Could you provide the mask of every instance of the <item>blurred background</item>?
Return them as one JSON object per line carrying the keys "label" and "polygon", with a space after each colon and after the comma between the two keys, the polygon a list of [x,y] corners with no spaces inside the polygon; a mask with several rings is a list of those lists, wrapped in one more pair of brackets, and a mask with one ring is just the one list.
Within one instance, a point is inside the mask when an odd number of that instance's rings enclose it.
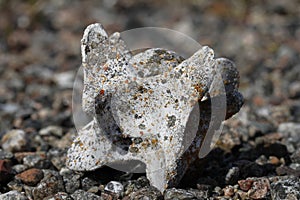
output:
{"label": "blurred background", "polygon": [[[193,38],[201,44],[209,46],[214,49],[217,57],[227,57],[234,61],[240,72],[240,89],[245,98],[245,104],[238,117],[247,128],[239,131],[236,137],[245,142],[256,134],[274,133],[280,129],[283,133],[290,126],[282,126],[278,129],[281,123],[292,122],[293,127],[296,131],[293,137],[289,135],[284,141],[290,153],[299,148],[299,143],[291,145],[288,141],[299,142],[300,104],[300,1],[265,0],[259,1],[242,0],[238,1],[230,0],[185,0],[168,0],[164,1],[156,0],[99,0],[84,1],[74,0],[51,0],[47,1],[37,0],[0,0],[0,138],[9,130],[15,128],[21,129],[30,135],[32,142],[27,149],[31,151],[46,151],[53,147],[58,148],[68,148],[76,131],[72,119],[72,88],[75,75],[81,64],[80,41],[84,30],[87,25],[97,22],[101,23],[110,34],[116,31],[121,32],[133,28],[154,26],[167,28],[179,31]],[[229,135],[219,146],[231,149],[238,143]],[[40,130],[51,125],[57,127],[55,134],[43,135],[40,139]],[[241,133],[250,134],[246,138]],[[232,126],[237,126],[240,122]]]}
{"label": "blurred background", "polygon": [[[210,1],[198,0],[178,1],[167,1],[101,0],[84,1],[70,0],[52,0],[48,1],[32,0],[19,1],[15,0],[0,0],[0,106],[2,119],[0,123],[0,131],[19,125],[9,114],[18,111],[19,115],[23,112],[33,110],[52,110],[62,109],[65,113],[70,108],[70,91],[71,91],[75,72],[81,65],[80,42],[85,27],[89,24],[97,22],[101,23],[109,33],[147,26],[164,27],[179,31],[188,35],[203,45],[208,45],[214,49],[217,57],[226,57],[231,59],[236,63],[241,75],[241,89],[246,100],[259,105],[268,103],[279,104],[286,98],[298,98],[300,94],[300,64],[299,60],[300,44],[300,2],[295,0],[285,1],[276,0],[252,1],[244,0],[238,1],[228,0],[222,1],[216,0]],[[71,126],[71,121],[63,116],[64,122]],[[35,124],[38,129],[42,125]]]}
{"label": "blurred background", "polygon": [[241,89],[247,99],[253,98],[263,104],[267,99],[262,97],[272,97],[272,101],[277,104],[284,98],[290,97],[295,98],[299,96],[300,86],[299,78],[300,72],[299,54],[300,50],[300,2],[295,0],[287,1],[274,0],[266,1],[233,1],[229,0],[219,1],[190,0],[186,1],[162,1],[154,0],[150,1],[116,0],[91,1],[57,0],[44,1],[34,0],[23,1],[9,0],[0,0],[0,74],[1,78],[0,103],[10,102],[19,105],[26,103],[27,110],[35,103],[41,103],[42,107],[48,107],[55,97],[55,91],[72,87],[72,75],[81,64],[80,49],[80,41],[84,29],[88,24],[98,22],[102,24],[109,33],[140,27],[149,26],[165,27],[179,31],[188,35],[203,45],[208,45],[214,49],[218,57],[223,56],[234,60],[241,74]]}

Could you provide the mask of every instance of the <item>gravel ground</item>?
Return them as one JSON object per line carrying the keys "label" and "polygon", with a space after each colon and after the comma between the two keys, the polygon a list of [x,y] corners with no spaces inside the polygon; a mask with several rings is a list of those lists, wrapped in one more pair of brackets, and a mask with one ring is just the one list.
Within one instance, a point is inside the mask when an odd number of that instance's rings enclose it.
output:
{"label": "gravel ground", "polygon": [[[300,75],[300,2],[295,0],[285,1],[276,0],[256,1],[203,1],[157,1],[110,0],[74,1],[63,0],[37,1],[0,0],[0,159],[0,199],[135,199],[300,199]],[[192,37],[203,45],[210,45],[216,52],[218,57],[223,56],[234,60],[240,72],[240,89],[245,99],[245,104],[239,113],[226,122],[221,136],[214,150],[205,159],[198,159],[189,170],[177,188],[170,188],[162,194],[155,188],[150,185],[144,174],[125,174],[107,167],[86,173],[71,171],[65,167],[66,152],[76,134],[72,118],[72,90],[74,77],[81,63],[80,50],[80,42],[85,26],[95,22],[101,22],[109,33],[145,26],[165,27],[180,31]],[[121,182],[120,191],[116,187],[117,183],[112,181]]]}

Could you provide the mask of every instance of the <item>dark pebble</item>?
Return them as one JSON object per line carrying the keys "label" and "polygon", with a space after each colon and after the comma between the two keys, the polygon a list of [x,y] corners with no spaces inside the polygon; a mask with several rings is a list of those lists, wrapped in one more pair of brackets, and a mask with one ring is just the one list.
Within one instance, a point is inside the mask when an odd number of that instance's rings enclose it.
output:
{"label": "dark pebble", "polygon": [[13,175],[12,168],[12,164],[10,160],[4,159],[5,160],[0,160],[0,183],[5,183],[9,182],[12,179]]}

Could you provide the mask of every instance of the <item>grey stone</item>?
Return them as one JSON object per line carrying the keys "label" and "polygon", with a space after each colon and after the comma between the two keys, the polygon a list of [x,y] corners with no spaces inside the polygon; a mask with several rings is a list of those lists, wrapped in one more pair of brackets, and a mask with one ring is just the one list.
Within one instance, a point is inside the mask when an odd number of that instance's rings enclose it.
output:
{"label": "grey stone", "polygon": [[53,135],[55,136],[62,137],[63,131],[62,127],[58,126],[50,125],[52,126],[48,126],[40,130],[39,133],[40,135],[45,136]]}
{"label": "grey stone", "polygon": [[31,186],[25,185],[24,184],[23,188],[27,197],[27,198],[32,199],[34,199],[33,193],[32,193],[34,188],[36,188]]}
{"label": "grey stone", "polygon": [[74,79],[75,75],[73,70],[71,71],[70,71],[58,73],[54,75],[54,79],[56,83],[59,87],[64,89],[68,89],[72,88],[74,83]]}
{"label": "grey stone", "polygon": [[13,156],[14,155],[10,152],[5,151],[1,149],[0,150],[0,160],[9,159],[11,159]]}
{"label": "grey stone", "polygon": [[74,193],[78,188],[79,190],[80,184],[80,180],[81,176],[77,174],[74,174],[70,176],[63,176],[63,178],[65,189],[67,193]]}
{"label": "grey stone", "polygon": [[111,181],[105,186],[104,190],[110,192],[120,195],[123,191],[124,189],[123,185],[119,182],[115,181]]}
{"label": "grey stone", "polygon": [[300,139],[300,133],[299,135],[300,129],[300,123],[288,122],[284,123],[281,123],[278,128],[278,132],[282,132],[281,133],[287,134],[291,137],[292,137],[294,143],[299,143]]}
{"label": "grey stone", "polygon": [[129,199],[134,200],[141,200],[139,199],[148,200],[162,200],[164,199],[163,196],[160,191],[156,188],[152,186],[147,186],[145,187],[140,189],[135,192],[134,192],[129,195]]}
{"label": "grey stone", "polygon": [[300,164],[300,149],[297,149],[291,156],[292,161],[295,163],[296,163]]}
{"label": "grey stone", "polygon": [[299,177],[288,176],[286,177],[278,177],[278,179],[271,183],[271,193],[272,199],[279,200],[279,199],[294,200],[300,199],[300,181]]}
{"label": "grey stone", "polygon": [[97,186],[93,186],[91,187],[86,191],[90,193],[95,193],[95,194],[99,192],[100,190],[101,189]]}
{"label": "grey stone", "polygon": [[188,192],[189,192],[195,196],[198,200],[204,200],[209,198],[209,190],[205,189],[200,190],[198,189],[189,189]]}
{"label": "grey stone", "polygon": [[292,98],[299,98],[300,96],[300,82],[298,81],[299,82],[295,82],[291,83],[290,87],[289,88],[289,96]]}
{"label": "grey stone", "polygon": [[65,191],[63,182],[62,178],[59,174],[58,172],[51,170],[43,170],[44,174],[44,177],[32,191],[32,196],[33,194],[34,199],[41,199],[49,196],[54,195],[58,192],[63,192]]}
{"label": "grey stone", "polygon": [[229,169],[227,174],[226,175],[225,179],[227,184],[232,184],[236,183],[239,178],[240,172],[238,167],[233,167]]}
{"label": "grey stone", "polygon": [[12,169],[18,174],[28,169],[29,167],[29,166],[22,164],[19,164],[12,166]]}
{"label": "grey stone", "polygon": [[87,192],[83,190],[77,190],[70,196],[74,199],[72,200],[104,200],[101,197],[92,193]]}
{"label": "grey stone", "polygon": [[63,176],[67,176],[65,177],[72,176],[75,174],[79,174],[77,175],[83,176],[83,173],[81,172],[74,171],[64,167],[65,168],[62,168],[59,172],[60,175]]}
{"label": "grey stone", "polygon": [[9,191],[9,192],[2,194],[0,194],[0,199],[3,200],[28,200],[28,198],[23,194],[17,191]]}
{"label": "grey stone", "polygon": [[223,193],[223,191],[221,187],[217,186],[216,186],[213,191],[213,192],[219,196],[221,196]]}
{"label": "grey stone", "polygon": [[60,171],[60,174],[63,178],[65,189],[67,193],[74,193],[81,185],[80,179],[82,176],[82,174],[80,173],[75,173],[75,172],[71,170],[66,168],[62,168]]}
{"label": "grey stone", "polygon": [[54,195],[52,196],[49,196],[43,199],[44,200],[73,200],[67,193],[63,192],[59,192]]}
{"label": "grey stone", "polygon": [[127,182],[129,183],[125,184],[124,192],[126,196],[127,195],[144,187],[149,186],[150,186],[150,183],[148,179],[144,176],[143,176],[141,177],[140,177],[136,180],[131,180]]}
{"label": "grey stone", "polygon": [[11,114],[15,113],[20,109],[19,105],[10,103],[6,103],[8,104],[0,104],[0,109],[2,112]]}
{"label": "grey stone", "polygon": [[94,180],[88,177],[84,177],[81,181],[81,185],[83,190],[87,191],[94,186],[98,185],[98,183]]}
{"label": "grey stone", "polygon": [[23,183],[19,180],[14,180],[10,181],[7,185],[11,190],[16,190],[14,191],[22,192],[23,188]]}
{"label": "grey stone", "polygon": [[165,190],[164,195],[164,199],[167,200],[178,200],[193,199],[197,199],[194,193],[187,190],[181,189],[172,188],[170,189]]}
{"label": "grey stone", "polygon": [[19,152],[28,149],[28,138],[26,134],[23,130],[15,129],[16,130],[11,130],[9,131],[2,137],[1,142],[2,149],[9,152]]}
{"label": "grey stone", "polygon": [[298,170],[300,171],[300,162],[296,163],[291,163],[289,166],[291,169]]}
{"label": "grey stone", "polygon": [[47,160],[47,156],[44,154],[35,154],[31,155],[28,155],[23,158],[23,164],[28,166],[29,167],[44,169],[49,168],[50,164],[50,162],[51,161]]}
{"label": "grey stone", "polygon": [[65,168],[65,165],[66,155],[60,155],[62,156],[52,157],[51,159],[51,163],[59,170],[61,170],[64,166]]}

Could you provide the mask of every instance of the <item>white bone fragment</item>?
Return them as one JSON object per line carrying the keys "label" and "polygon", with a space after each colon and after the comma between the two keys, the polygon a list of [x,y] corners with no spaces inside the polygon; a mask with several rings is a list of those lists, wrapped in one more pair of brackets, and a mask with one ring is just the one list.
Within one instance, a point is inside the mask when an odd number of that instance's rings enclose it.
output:
{"label": "white bone fragment", "polygon": [[[159,48],[147,50],[133,56],[117,32],[109,36],[100,24],[91,24],[85,31],[81,42],[82,60],[84,72],[83,110],[94,118],[89,124],[79,131],[78,137],[74,141],[68,152],[67,164],[69,168],[80,171],[93,170],[107,164],[131,161],[139,161],[145,164],[147,176],[151,183],[162,191],[167,187],[178,182],[191,162],[196,158],[207,129],[210,118],[205,113],[209,106],[206,101],[200,102],[210,91],[211,97],[217,97],[222,94],[221,87],[225,84],[225,92],[231,102],[236,102],[233,106],[227,103],[229,117],[239,111],[243,101],[242,97],[238,92],[238,73],[233,63],[226,59],[214,59],[214,51],[205,45],[190,57],[185,60],[174,52]],[[200,117],[196,124],[195,137],[189,138],[187,128],[191,129],[195,126],[190,117],[193,112]],[[221,73],[219,77],[215,76],[216,72]],[[203,109],[202,114],[199,110],[198,106]]]}

